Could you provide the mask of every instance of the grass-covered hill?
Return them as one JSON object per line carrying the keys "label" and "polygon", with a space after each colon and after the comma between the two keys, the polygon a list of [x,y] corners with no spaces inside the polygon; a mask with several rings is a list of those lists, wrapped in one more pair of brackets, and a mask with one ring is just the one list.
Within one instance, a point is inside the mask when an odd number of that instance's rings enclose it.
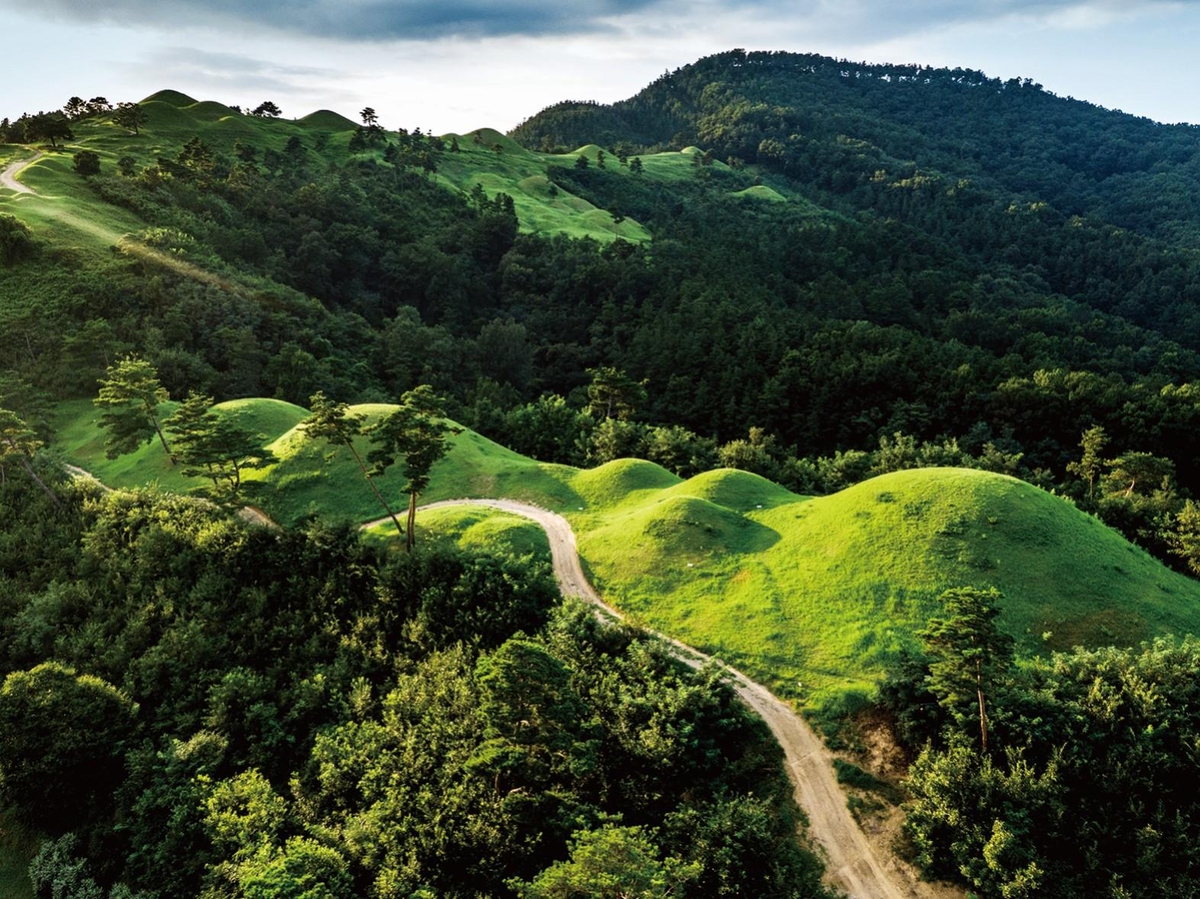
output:
{"label": "grass-covered hill", "polygon": [[[55,222],[75,228],[82,239],[107,246],[140,229],[138,221],[100,202],[72,169],[73,154],[83,149],[99,154],[102,171],[114,169],[121,158],[131,159],[137,171],[162,159],[175,159],[188,141],[198,138],[217,152],[232,153],[237,142],[284,155],[291,141],[299,141],[303,157],[311,166],[342,165],[355,158],[381,157],[381,147],[371,146],[355,151],[348,146],[358,124],[331,110],[322,110],[294,119],[253,116],[214,101],[198,101],[177,91],[163,89],[140,102],[145,118],[136,135],[113,123],[109,116],[91,116],[73,124],[74,137],[30,166],[20,180],[40,195],[0,196],[0,208],[38,225]],[[436,181],[453,191],[468,194],[478,185],[490,199],[503,192],[513,198],[520,227],[529,233],[560,234],[609,242],[618,237],[635,243],[650,239],[649,231],[632,219],[620,218],[555,184],[546,176],[549,165],[574,166],[582,156],[591,164],[629,174],[628,163],[587,142],[572,152],[549,154],[532,151],[490,128],[481,128],[467,134],[442,136],[443,143],[457,148],[442,158]],[[651,180],[679,181],[690,176],[692,164],[690,152],[665,151],[642,158],[642,177]],[[20,152],[8,152],[5,159],[19,159]]]}
{"label": "grass-covered hill", "polygon": [[[1151,451],[1173,459],[1180,486],[1200,489],[1200,412],[1188,384],[1200,380],[1200,264],[1190,218],[1158,230],[1115,226],[1162,173],[1183,174],[1193,157],[1190,132],[1139,124],[1131,133],[1161,156],[1150,168],[1103,179],[1095,165],[1068,179],[1078,197],[1042,196],[1042,182],[1012,175],[1014,165],[1038,173],[1035,145],[1021,136],[1017,162],[997,150],[994,123],[1027,107],[1088,131],[1093,157],[1128,153],[1127,118],[1051,98],[1030,86],[1002,90],[935,72],[911,82],[856,66],[854,79],[786,56],[732,56],[704,60],[646,88],[632,136],[604,130],[633,114],[623,107],[559,137],[528,127],[509,137],[487,128],[442,138],[390,128],[366,139],[354,121],[329,109],[296,118],[264,118],[167,90],[146,98],[137,135],[100,113],[70,121],[74,136],[56,146],[0,144],[0,162],[46,152],[20,176],[38,195],[1,192],[0,248],[0,361],[57,399],[88,397],[110,361],[132,350],[151,360],[174,397],[194,389],[222,400],[267,395],[302,405],[317,389],[348,402],[390,401],[423,382],[450,398],[453,417],[516,446],[502,418],[550,392],[582,407],[590,370],[611,365],[647,386],[641,421],[679,426],[722,444],[745,436],[751,425],[776,438],[778,461],[874,448],[899,430],[925,440],[957,439],[976,454],[990,441],[1063,486],[1083,430],[1099,423],[1112,439],[1108,452]],[[957,153],[926,120],[896,124],[923,111],[932,122],[957,115],[988,140],[986,153]],[[72,167],[76,152],[98,153],[101,173],[85,178]],[[893,115],[883,107],[900,95],[906,107]],[[14,140],[16,110],[4,135]]]}
{"label": "grass-covered hill", "polygon": [[[586,470],[535,462],[464,428],[435,470],[422,502],[456,498],[508,497],[560,511],[574,524],[581,556],[596,584],[610,601],[635,619],[717,655],[772,684],[782,694],[817,705],[846,690],[867,690],[899,651],[917,647],[913,633],[938,612],[937,595],[954,586],[996,586],[1006,595],[1001,623],[1026,653],[1107,644],[1130,645],[1167,633],[1200,633],[1200,584],[1169,569],[1069,502],[1012,477],[965,469],[917,469],[877,477],[827,497],[801,497],[749,472],[721,469],[684,480],[649,462],[625,459]],[[298,426],[305,410],[275,400],[246,400],[217,407],[268,438],[279,464],[252,475],[260,488],[253,501],[282,523],[314,515],[363,522],[384,516],[349,453],[307,440]],[[103,459],[93,410],[73,404],[63,409],[63,448],[69,460],[118,486],[152,482],[173,491],[185,486],[156,444],[114,463]],[[545,542],[530,524],[477,508],[423,512],[418,523],[424,536],[544,554]],[[391,470],[380,487],[398,509],[405,505],[400,476]],[[392,408],[378,403],[351,409],[371,420]],[[373,529],[382,540],[394,539],[390,522]]]}

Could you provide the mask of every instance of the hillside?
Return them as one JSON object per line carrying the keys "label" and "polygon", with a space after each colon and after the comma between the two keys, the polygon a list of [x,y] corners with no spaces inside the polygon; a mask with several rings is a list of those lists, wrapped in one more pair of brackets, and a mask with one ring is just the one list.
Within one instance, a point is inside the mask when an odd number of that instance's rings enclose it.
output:
{"label": "hillside", "polygon": [[1200,627],[1200,585],[1171,571],[1091,517],[1037,488],[1001,475],[957,469],[921,469],[880,476],[827,497],[795,498],[745,472],[714,472],[649,494],[602,517],[586,517],[579,548],[600,588],[617,605],[642,620],[766,678],[780,693],[818,704],[831,691],[868,686],[903,649],[916,649],[913,633],[940,611],[936,598],[953,586],[995,586],[1006,595],[999,626],[1016,636],[1024,653],[1105,644],[1131,645],[1164,633],[1196,633]]}
{"label": "hillside", "polygon": [[[724,445],[759,427],[776,442],[773,475],[800,491],[812,489],[803,478],[785,476],[789,460],[873,450],[899,432],[926,441],[953,440],[975,457],[991,446],[1020,459],[1021,473],[1079,495],[1067,472],[1084,429],[1103,426],[1111,454],[1152,451],[1172,461],[1178,486],[1200,489],[1200,413],[1191,384],[1200,378],[1198,225],[1182,205],[1168,227],[1143,228],[1125,214],[1191,166],[1193,136],[1047,95],[1032,85],[999,85],[960,73],[853,65],[845,70],[815,57],[722,54],[672,73],[585,127],[554,137],[552,110],[507,137],[487,128],[439,139],[397,128],[364,136],[350,119],[327,109],[298,119],[262,118],[165,90],[146,99],[137,135],[99,114],[70,121],[75,136],[20,174],[37,195],[0,192],[0,215],[14,215],[0,273],[0,356],[9,370],[59,399],[88,398],[111,360],[131,350],[148,356],[175,397],[195,388],[221,400],[268,395],[301,405],[318,389],[352,402],[389,401],[422,382],[449,397],[453,418],[518,449],[534,451],[511,423],[547,393],[583,407],[591,370],[610,365],[647,386],[638,421],[681,428]],[[1086,132],[1091,161],[1069,171],[1040,158],[1033,132],[1050,122],[1055,160],[1072,130]],[[1097,159],[1126,152],[1138,140],[1137,166],[1106,175]],[[74,153],[97,152],[101,173],[85,179],[73,170]],[[573,437],[548,461],[581,462]],[[963,153],[959,136],[970,130],[987,152]],[[5,144],[5,158],[29,157],[35,148]],[[1018,174],[1055,171],[1050,186]],[[604,132],[626,119],[632,133]],[[602,114],[586,106],[571,121]]]}
{"label": "hillside", "polygon": [[[847,690],[868,690],[900,651],[917,647],[913,634],[940,610],[935,600],[944,589],[957,586],[998,587],[1007,598],[1000,621],[1026,654],[1097,645],[1133,645],[1163,634],[1200,633],[1200,583],[1177,574],[1061,498],[1010,477],[972,470],[931,468],[888,473],[825,497],[800,497],[750,472],[717,469],[685,480],[652,463],[626,458],[590,470],[538,463],[464,429],[435,470],[421,502],[471,497],[518,499],[560,512],[572,522],[587,570],[607,599],[632,618],[719,656],[771,684],[780,694],[816,706]],[[384,515],[349,454],[307,439],[299,427],[303,409],[257,399],[218,406],[221,414],[235,414],[267,436],[280,463],[249,475],[260,487],[253,501],[282,523],[296,523],[312,515],[365,523]],[[74,408],[76,418],[62,431],[69,460],[130,487],[138,480],[176,490],[183,483],[153,444],[120,465],[99,460],[94,413]],[[544,552],[544,543],[503,516],[442,510],[418,522],[440,538]],[[397,510],[404,507],[403,479],[393,468],[378,484]],[[394,407],[375,405],[350,408],[371,421]],[[390,521],[372,529],[383,540],[395,539]]]}
{"label": "hillside", "polygon": [[[1141,233],[1177,238],[1194,229],[1199,190],[1194,175],[1200,163],[1200,131],[1193,125],[1165,125],[1052,94],[1030,79],[1000,80],[970,69],[854,62],[811,54],[734,51],[713,55],[665,74],[630,99],[610,105],[567,103],[553,105],[515,128],[511,136],[527,145],[590,141],[639,147],[696,144],[713,149],[721,160],[730,156],[790,173],[806,181],[822,181],[837,194],[845,191],[834,182],[842,161],[854,157],[867,175],[882,170],[884,183],[897,184],[895,167],[915,168],[927,175],[970,179],[977,188],[1040,199],[1065,215],[1092,215]],[[833,168],[817,154],[841,153]]]}

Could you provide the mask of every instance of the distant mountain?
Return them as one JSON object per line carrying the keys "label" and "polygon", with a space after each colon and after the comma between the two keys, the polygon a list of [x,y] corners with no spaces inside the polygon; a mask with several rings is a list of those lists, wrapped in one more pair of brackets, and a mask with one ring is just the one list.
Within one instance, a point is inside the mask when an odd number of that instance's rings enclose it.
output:
{"label": "distant mountain", "polygon": [[626,143],[635,147],[696,145],[711,148],[718,158],[754,163],[844,195],[881,170],[889,175],[913,168],[955,178],[968,178],[981,187],[1045,201],[1064,215],[1091,214],[1138,232],[1171,238],[1195,233],[1200,201],[1200,128],[1190,125],[1166,125],[1056,95],[1027,79],[995,80],[976,70],[856,63],[808,54],[732,51],[711,56],[664,75],[630,99],[610,105],[564,102],[547,108],[513,130],[512,136],[528,146]]}

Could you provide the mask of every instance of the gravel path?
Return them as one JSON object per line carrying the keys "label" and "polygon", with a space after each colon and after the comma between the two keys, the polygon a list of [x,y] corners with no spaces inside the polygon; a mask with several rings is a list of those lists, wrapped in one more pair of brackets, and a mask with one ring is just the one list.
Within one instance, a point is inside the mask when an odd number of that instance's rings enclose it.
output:
{"label": "gravel path", "polygon": [[37,161],[44,154],[37,152],[34,156],[13,161],[2,170],[0,170],[0,186],[18,193],[35,194],[33,190],[16,179],[16,175],[27,166]]}
{"label": "gravel path", "polygon": [[[845,796],[836,782],[832,757],[810,727],[786,704],[736,670],[725,667],[740,698],[763,718],[784,750],[788,773],[795,788],[795,797],[809,819],[809,832],[824,851],[828,882],[854,899],[920,899],[945,894],[941,889],[915,881],[899,870],[887,851],[876,851],[848,810]],[[578,597],[594,604],[616,619],[623,619],[621,613],[606,604],[585,577],[577,551],[575,536],[566,518],[546,510],[512,500],[470,499],[432,503],[422,509],[461,505],[485,506],[521,516],[538,523],[545,531],[550,542],[554,572],[564,595]],[[657,635],[672,644],[681,660],[695,668],[709,661],[710,657],[664,635]]]}

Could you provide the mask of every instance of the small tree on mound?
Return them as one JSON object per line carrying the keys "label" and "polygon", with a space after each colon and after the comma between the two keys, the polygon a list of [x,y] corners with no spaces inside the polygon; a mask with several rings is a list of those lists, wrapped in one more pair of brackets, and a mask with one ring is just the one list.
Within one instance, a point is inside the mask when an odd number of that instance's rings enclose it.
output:
{"label": "small tree on mound", "polygon": [[281,114],[281,109],[272,101],[267,100],[263,102],[252,111],[251,115],[259,117],[279,117]]}
{"label": "small tree on mound", "polygon": [[105,378],[100,381],[101,388],[93,404],[104,410],[99,424],[106,432],[106,456],[111,459],[134,450],[157,434],[163,448],[174,464],[175,458],[164,434],[158,418],[158,406],[169,399],[169,394],[159,381],[157,372],[148,361],[131,355],[108,367]]}
{"label": "small tree on mound", "polygon": [[964,724],[968,717],[964,710],[974,699],[977,706],[982,750],[985,755],[989,749],[985,693],[990,692],[1005,675],[1013,660],[1014,642],[1012,637],[998,630],[995,623],[1002,594],[994,588],[985,589],[962,587],[945,591],[940,598],[948,617],[930,620],[927,627],[917,634],[934,660],[930,663],[929,688],[941,703]]}
{"label": "small tree on mound", "polygon": [[6,481],[5,466],[8,460],[12,459],[17,461],[26,473],[51,500],[56,506],[61,507],[62,503],[59,497],[37,473],[32,464],[33,456],[43,444],[33,429],[16,413],[8,409],[0,408],[0,486]]}
{"label": "small tree on mound", "polygon": [[368,459],[375,464],[375,472],[382,472],[395,463],[397,457],[402,457],[409,501],[406,535],[406,550],[410,552],[415,544],[414,527],[418,496],[428,485],[433,465],[444,456],[448,449],[448,435],[459,432],[444,420],[444,411],[441,402],[428,385],[420,385],[403,395],[398,409],[371,429],[371,439],[376,447],[368,455]]}
{"label": "small tree on mound", "polygon": [[132,131],[135,135],[139,134],[139,128],[147,121],[147,113],[139,104],[131,102],[121,102],[112,116],[112,120],[115,125]]}
{"label": "small tree on mound", "polygon": [[350,415],[346,404],[335,402],[327,398],[323,392],[319,391],[310,398],[311,417],[301,425],[301,430],[308,438],[347,447],[350,451],[378,501],[395,525],[399,536],[404,536],[405,531],[398,518],[375,483],[372,474],[354,444],[354,439],[364,433],[363,417]]}
{"label": "small tree on mound", "polygon": [[186,466],[181,473],[189,477],[206,477],[212,481],[214,492],[237,498],[242,488],[242,473],[247,470],[263,468],[277,461],[273,452],[263,446],[264,438],[211,411],[213,399],[193,391],[164,425],[175,437],[175,447],[178,459]]}

